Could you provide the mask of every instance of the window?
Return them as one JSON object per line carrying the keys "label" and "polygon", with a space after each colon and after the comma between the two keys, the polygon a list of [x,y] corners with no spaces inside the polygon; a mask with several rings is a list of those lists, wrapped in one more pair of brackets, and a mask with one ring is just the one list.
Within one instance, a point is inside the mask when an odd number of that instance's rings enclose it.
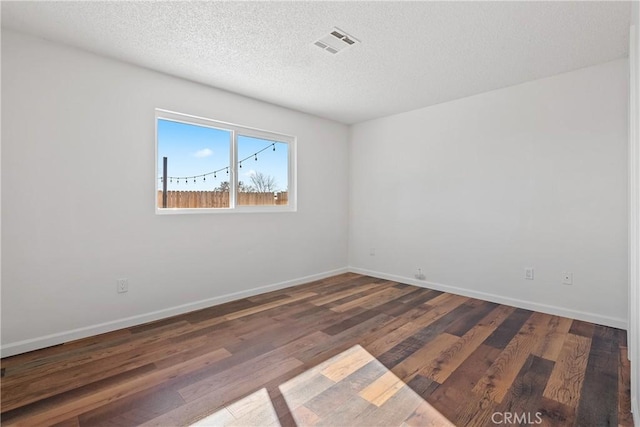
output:
{"label": "window", "polygon": [[156,109],[156,213],[231,212],[250,212],[295,211],[295,138],[289,136]]}

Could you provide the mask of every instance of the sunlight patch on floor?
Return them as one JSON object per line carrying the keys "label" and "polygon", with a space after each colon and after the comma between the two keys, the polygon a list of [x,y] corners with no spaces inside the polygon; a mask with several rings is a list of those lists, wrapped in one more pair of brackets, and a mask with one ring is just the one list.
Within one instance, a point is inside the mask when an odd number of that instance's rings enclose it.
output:
{"label": "sunlight patch on floor", "polygon": [[191,427],[209,427],[216,426],[233,427],[258,426],[263,427],[274,426],[280,426],[276,412],[266,389],[263,388],[223,408],[191,425]]}
{"label": "sunlight patch on floor", "polygon": [[326,361],[310,369],[281,385],[280,390],[298,427],[307,426],[375,426],[448,427],[454,425],[387,368],[358,344]]}

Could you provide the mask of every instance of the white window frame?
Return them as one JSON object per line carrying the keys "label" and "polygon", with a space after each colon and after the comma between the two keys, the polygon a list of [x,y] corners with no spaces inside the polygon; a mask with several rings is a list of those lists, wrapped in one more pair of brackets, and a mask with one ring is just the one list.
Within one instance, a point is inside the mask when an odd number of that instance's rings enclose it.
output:
{"label": "white window frame", "polygon": [[[154,177],[155,211],[157,215],[185,214],[255,213],[291,212],[297,211],[297,171],[296,152],[297,138],[293,136],[249,127],[187,114],[161,109],[155,109],[155,130],[155,173]],[[225,208],[163,208],[158,205],[157,188],[157,181],[162,172],[158,164],[158,123],[160,119],[229,131],[231,135],[229,179],[230,187],[229,201],[231,206]],[[288,205],[257,205],[253,206],[237,205],[238,163],[237,153],[238,145],[238,136],[244,136],[286,143],[288,147]]]}

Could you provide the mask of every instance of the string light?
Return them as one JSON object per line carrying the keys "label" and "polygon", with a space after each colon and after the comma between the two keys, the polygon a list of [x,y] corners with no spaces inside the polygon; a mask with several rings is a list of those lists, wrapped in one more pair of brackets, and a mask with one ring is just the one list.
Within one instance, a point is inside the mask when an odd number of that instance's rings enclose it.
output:
{"label": "string light", "polygon": [[254,153],[250,155],[239,161],[240,164],[245,161],[253,157],[256,161],[257,159],[257,155],[265,151],[271,147],[273,148],[273,151],[275,151],[275,142]]}
{"label": "string light", "polygon": [[[196,179],[202,177],[204,182],[206,180],[206,176],[213,175],[214,179],[217,179],[217,173],[224,171],[226,171],[226,175],[229,175],[229,171],[230,167],[228,166],[216,170],[198,175],[191,176],[175,177],[168,177],[170,183],[173,183],[173,179],[176,179],[176,183],[179,184],[181,179],[185,181],[185,184],[188,184],[188,179],[193,179],[193,182],[196,183]],[[243,162],[253,157],[255,161],[258,161],[258,155],[271,147],[274,152],[276,151],[276,144],[275,142],[271,144],[243,159],[238,161],[239,168],[242,168],[242,162]],[[160,182],[162,182],[162,177],[159,177]]]}

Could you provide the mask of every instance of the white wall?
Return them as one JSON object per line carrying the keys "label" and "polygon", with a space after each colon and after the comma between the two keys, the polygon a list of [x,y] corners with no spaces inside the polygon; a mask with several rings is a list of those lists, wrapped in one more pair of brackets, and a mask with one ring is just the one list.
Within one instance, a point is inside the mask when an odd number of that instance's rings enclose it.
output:
{"label": "white wall", "polygon": [[[346,126],[12,32],[2,30],[2,334],[3,356],[223,301],[267,285],[284,286],[345,270],[347,264],[348,130]],[[298,136],[298,212],[273,214],[154,215],[154,111],[157,107]],[[131,285],[128,294],[117,294],[115,278],[128,277]]]}
{"label": "white wall", "polygon": [[[350,266],[361,272],[548,312],[620,327],[627,327],[627,59],[623,59],[557,76],[352,126],[350,148]],[[573,286],[561,285],[561,272],[573,272]],[[533,282],[523,278],[524,267],[536,269]],[[413,280],[417,266],[423,269],[427,282]]]}

